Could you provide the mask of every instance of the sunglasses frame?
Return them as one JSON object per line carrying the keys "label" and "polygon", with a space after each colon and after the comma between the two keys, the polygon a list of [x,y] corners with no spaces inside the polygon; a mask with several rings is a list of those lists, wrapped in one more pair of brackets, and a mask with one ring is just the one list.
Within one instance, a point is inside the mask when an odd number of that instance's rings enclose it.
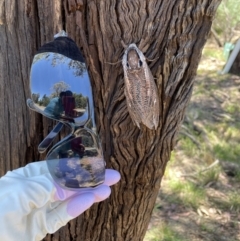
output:
{"label": "sunglasses frame", "polygon": [[[48,118],[58,121],[57,125],[53,129],[44,139],[38,146],[38,151],[41,153],[45,152],[59,133],[64,125],[71,129],[71,133],[58,142],[53,146],[49,150],[46,157],[50,173],[55,181],[62,187],[66,189],[77,189],[85,187],[94,187],[104,182],[105,176],[105,162],[103,159],[101,144],[100,140],[95,130],[94,114],[93,98],[90,104],[89,98],[92,98],[92,88],[91,91],[91,96],[86,96],[87,107],[83,115],[78,118],[76,124],[76,119],[72,118],[72,120],[64,121],[64,119],[59,118],[55,118],[45,113],[42,109],[38,107],[32,99],[27,99],[27,106],[32,110],[39,113]],[[92,138],[97,155],[93,157],[87,157],[81,158],[80,156],[78,161],[76,157],[75,159],[68,158],[64,158],[65,166],[72,160],[76,161],[81,164],[77,164],[79,171],[82,167],[82,174],[85,168],[92,176],[92,180],[87,180],[76,185],[68,185],[64,182],[60,182],[58,178],[51,168],[49,163],[52,161],[53,162],[52,156],[56,155],[60,156],[60,149],[72,143],[82,136],[84,132],[89,134],[88,135]],[[65,32],[61,31],[59,34],[55,35],[55,39],[53,42],[59,37],[63,37],[68,38]],[[86,167],[82,166],[81,161],[84,159],[86,163],[87,158],[90,160]],[[67,56],[61,53],[55,52],[53,53],[62,55],[67,58],[72,59]],[[97,177],[94,177],[94,173],[91,172],[95,169]],[[54,161],[60,163],[62,159],[60,158]],[[88,74],[89,83],[91,88],[90,78]],[[66,175],[70,175],[68,171]],[[53,52],[49,51],[48,54]],[[40,53],[38,53],[34,56],[36,56]],[[84,64],[86,65],[83,58]],[[91,129],[91,125],[92,127],[94,130]],[[34,65],[34,60],[32,65]],[[70,39],[74,44],[74,42]],[[80,50],[79,50],[81,56]]]}

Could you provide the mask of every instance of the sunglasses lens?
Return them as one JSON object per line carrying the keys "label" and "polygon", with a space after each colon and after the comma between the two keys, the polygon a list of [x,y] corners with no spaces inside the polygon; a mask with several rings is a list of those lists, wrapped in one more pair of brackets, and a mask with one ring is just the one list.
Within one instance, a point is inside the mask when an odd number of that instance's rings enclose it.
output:
{"label": "sunglasses lens", "polygon": [[53,41],[42,46],[34,57],[31,69],[30,80],[31,100],[28,100],[29,107],[49,118],[64,122],[68,122],[75,123],[79,126],[83,125],[89,119],[88,106],[92,107],[93,103],[91,84],[85,62],[81,53],[74,41],[67,37],[58,37]]}
{"label": "sunglasses lens", "polygon": [[104,182],[105,176],[105,163],[101,151],[98,147],[98,143],[95,142],[95,139],[92,134],[84,129],[81,129],[75,137],[61,144],[56,148],[52,151],[50,153],[47,158],[47,162],[49,170],[53,178],[61,187],[66,188],[71,188],[92,187],[96,186]]}

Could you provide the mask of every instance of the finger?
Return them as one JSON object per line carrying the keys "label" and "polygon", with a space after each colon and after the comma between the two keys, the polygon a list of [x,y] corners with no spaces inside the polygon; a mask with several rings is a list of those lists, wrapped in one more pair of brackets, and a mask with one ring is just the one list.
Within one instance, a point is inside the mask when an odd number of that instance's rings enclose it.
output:
{"label": "finger", "polygon": [[54,198],[55,201],[63,201],[75,196],[90,192],[91,192],[99,187],[99,186],[95,188],[82,188],[70,190],[71,189],[64,189],[61,187],[56,183],[55,182],[56,192]]}
{"label": "finger", "polygon": [[111,169],[106,169],[105,178],[105,180],[103,184],[110,186],[115,184],[119,181],[121,177],[119,172],[115,170]]}
{"label": "finger", "polygon": [[95,197],[93,193],[86,193],[74,197],[61,203],[61,204],[54,209],[47,213],[47,217],[46,218],[47,222],[46,226],[47,230],[48,233],[52,233],[56,232],[56,231],[67,223],[74,218],[75,218],[91,207],[92,204],[94,203]]}
{"label": "finger", "polygon": [[[79,194],[74,196],[63,202],[64,204],[63,206],[61,203],[60,207],[61,205],[60,209],[63,208],[66,203],[67,203],[67,213],[73,217],[75,217],[79,215],[87,209],[95,202],[99,202],[104,200],[110,196],[111,192],[111,190],[109,186],[103,185],[98,186],[100,187],[91,190],[91,191]],[[56,208],[59,209],[59,207]]]}
{"label": "finger", "polygon": [[[82,194],[88,192],[94,192],[98,193],[98,189],[101,188],[102,185],[109,186],[116,184],[120,179],[120,175],[119,172],[116,171],[111,169],[106,169],[105,180],[103,184],[93,188],[81,188],[73,190],[64,189],[60,187],[57,183],[55,183],[56,191],[54,199],[56,201],[62,200],[61,201],[68,199],[73,196]],[[106,199],[103,197],[98,200],[104,199],[102,200]],[[101,194],[101,191],[100,192]]]}
{"label": "finger", "polygon": [[80,190],[74,191],[62,189],[61,187],[57,186],[56,185],[56,190],[57,190],[54,197],[54,201],[63,201],[71,198],[72,197],[80,195],[87,193],[92,193],[94,194],[96,199],[95,202],[97,202],[101,201],[105,199],[110,195],[111,191],[109,187],[110,186],[104,185],[102,184],[97,187],[93,188],[83,188]]}
{"label": "finger", "polygon": [[95,195],[92,193],[86,193],[74,197],[69,200],[67,204],[67,212],[70,216],[74,218],[78,216],[88,209],[94,203],[95,199]]}
{"label": "finger", "polygon": [[92,193],[93,193],[95,197],[95,201],[93,202],[98,202],[102,201],[106,199],[110,196],[111,192],[111,190],[109,186],[105,185],[100,185],[100,186],[92,191]]}

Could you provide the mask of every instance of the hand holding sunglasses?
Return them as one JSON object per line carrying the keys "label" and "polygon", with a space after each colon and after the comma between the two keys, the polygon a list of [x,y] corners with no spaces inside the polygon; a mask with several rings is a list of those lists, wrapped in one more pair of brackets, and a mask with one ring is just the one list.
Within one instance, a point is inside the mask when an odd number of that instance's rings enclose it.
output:
{"label": "hand holding sunglasses", "polygon": [[47,233],[54,233],[68,222],[82,213],[94,203],[102,201],[110,195],[111,191],[110,186],[118,182],[121,176],[116,170],[105,169],[105,164],[102,153],[101,145],[96,130],[91,86],[85,62],[81,53],[74,42],[63,31],[56,35],[55,40],[42,46],[34,57],[31,70],[31,99],[27,99],[28,106],[33,110],[51,119],[58,121],[58,123],[45,139],[40,143],[38,148],[39,152],[45,152],[49,147],[64,125],[70,128],[71,133],[51,148],[47,155],[47,161],[35,162],[23,167],[9,172],[4,176],[0,178],[0,223],[0,240],[42,240]]}
{"label": "hand holding sunglasses", "polygon": [[4,176],[0,178],[0,224],[0,239],[5,241],[18,240],[30,241],[35,240],[41,240],[45,237],[47,233],[54,233],[68,222],[82,213],[92,205],[93,203],[102,201],[110,196],[111,190],[109,186],[113,185],[119,181],[120,177],[119,173],[117,171],[108,169],[106,171],[106,177],[104,183],[94,188],[83,188],[76,190],[71,190],[63,189],[54,182],[48,170],[46,161],[37,162],[31,163],[26,166],[9,172]]}

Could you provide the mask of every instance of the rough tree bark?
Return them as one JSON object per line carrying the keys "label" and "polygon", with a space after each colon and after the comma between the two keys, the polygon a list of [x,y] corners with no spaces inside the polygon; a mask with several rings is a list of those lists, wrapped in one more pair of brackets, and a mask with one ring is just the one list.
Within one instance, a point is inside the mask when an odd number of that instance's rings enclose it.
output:
{"label": "rough tree bark", "polygon": [[[18,168],[29,162],[45,158],[37,153],[37,145],[52,127],[52,122],[43,117],[28,110],[25,103],[29,95],[29,71],[33,55],[39,46],[53,39],[53,34],[64,28],[82,50],[86,59],[91,78],[93,88],[98,130],[101,136],[103,149],[107,167],[119,170],[122,177],[121,182],[112,188],[112,194],[109,199],[93,207],[83,215],[73,221],[53,235],[48,235],[45,240],[75,240],[104,241],[115,240],[119,241],[142,240],[145,234],[166,165],[175,144],[175,139],[184,114],[186,106],[190,98],[197,66],[201,55],[201,51],[209,33],[214,14],[221,0],[177,0],[173,1],[165,0],[110,0],[0,0],[0,139],[0,171],[2,176],[7,170]],[[142,126],[140,131],[132,122],[128,113],[124,96],[123,70],[121,64],[113,65],[107,63],[119,61],[123,53],[122,40],[127,44],[136,43],[148,59],[153,59],[149,63],[157,85],[160,97],[160,124],[156,132]]]}

